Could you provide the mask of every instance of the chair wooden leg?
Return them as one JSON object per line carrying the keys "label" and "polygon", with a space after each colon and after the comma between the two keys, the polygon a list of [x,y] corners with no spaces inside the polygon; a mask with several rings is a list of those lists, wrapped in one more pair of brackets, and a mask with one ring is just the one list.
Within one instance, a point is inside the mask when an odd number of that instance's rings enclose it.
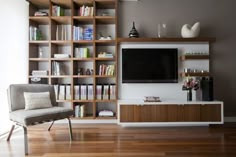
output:
{"label": "chair wooden leg", "polygon": [[53,120],[48,129],[48,131],[50,131],[52,126],[53,126],[54,122]]}
{"label": "chair wooden leg", "polygon": [[27,132],[27,128],[23,126],[24,134],[24,141],[25,151],[25,155],[28,155],[28,141]]}
{"label": "chair wooden leg", "polygon": [[69,129],[70,141],[73,141],[73,137],[72,132],[71,121],[69,117],[68,120],[68,125]]}
{"label": "chair wooden leg", "polygon": [[15,126],[16,125],[12,125],[11,130],[9,132],[7,139],[7,141],[10,141],[10,139],[14,130]]}

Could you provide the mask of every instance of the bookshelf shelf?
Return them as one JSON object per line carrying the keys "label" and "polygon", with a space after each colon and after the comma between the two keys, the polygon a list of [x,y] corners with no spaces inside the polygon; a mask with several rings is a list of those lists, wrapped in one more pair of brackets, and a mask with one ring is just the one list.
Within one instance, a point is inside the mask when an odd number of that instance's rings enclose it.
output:
{"label": "bookshelf shelf", "polygon": [[93,75],[73,75],[73,78],[93,78]]}
{"label": "bookshelf shelf", "polygon": [[38,62],[42,61],[46,61],[44,62],[49,61],[49,58],[29,58],[29,61],[40,61]]}
{"label": "bookshelf shelf", "polygon": [[[28,78],[29,83],[32,83],[32,79],[36,76],[32,76],[32,71],[47,72],[48,76],[40,76],[44,81],[40,83],[45,83],[54,85],[55,89],[65,91],[65,99],[64,101],[60,94],[56,97],[61,99],[56,101],[75,110],[75,106],[86,105],[90,109],[84,118],[77,117],[74,119],[96,119],[96,113],[100,110],[99,105],[103,105],[108,109],[113,108],[114,112],[117,113],[117,94],[111,96],[115,99],[113,100],[96,100],[97,92],[97,86],[103,84],[109,85],[113,89],[113,93],[117,93],[117,50],[117,10],[118,0],[73,0],[68,1],[64,0],[30,0],[29,7],[29,26],[30,30],[38,29],[40,33],[39,37],[33,38],[30,36],[29,45],[29,56],[28,61],[29,63]],[[103,64],[110,68],[114,65],[114,76],[106,75],[97,75],[100,69],[98,68]],[[99,31],[101,31],[101,27],[105,34],[110,33],[114,40],[96,40]],[[99,52],[104,52],[106,51],[113,54],[113,58],[97,58]],[[88,100],[81,100],[82,94],[77,91],[82,91],[82,87],[92,94],[86,94]],[[35,16],[35,13],[42,12],[47,12],[47,16]],[[80,11],[85,8],[90,9],[86,14],[84,9],[82,15]],[[53,58],[57,55],[59,57],[64,56],[69,58]],[[83,34],[77,34],[78,29]],[[102,91],[101,96],[106,94]],[[67,101],[66,98],[73,98]],[[66,91],[70,91],[68,96]],[[31,30],[29,34],[32,35]]]}
{"label": "bookshelf shelf", "polygon": [[96,61],[115,61],[117,59],[113,58],[95,58]]}
{"label": "bookshelf shelf", "polygon": [[94,77],[99,78],[115,78],[117,76],[109,75],[97,75]]}
{"label": "bookshelf shelf", "polygon": [[32,16],[34,17],[29,17],[29,20],[35,22],[39,24],[48,25],[50,20],[48,16],[37,16],[39,17]]}
{"label": "bookshelf shelf", "polygon": [[210,59],[210,56],[208,55],[184,55],[179,58],[183,61],[188,60],[206,60]]}
{"label": "bookshelf shelf", "polygon": [[29,78],[33,78],[37,77],[44,78],[49,78],[49,76],[34,76],[30,75]]}
{"label": "bookshelf shelf", "polygon": [[71,24],[72,22],[71,21],[71,17],[69,16],[53,16],[55,17],[51,17],[51,19],[58,23],[63,24]]}
{"label": "bookshelf shelf", "polygon": [[115,24],[116,20],[116,18],[112,16],[96,16],[95,19],[96,19],[96,23],[99,24]]}
{"label": "bookshelf shelf", "polygon": [[211,74],[209,72],[205,72],[201,73],[201,72],[190,73],[186,73],[182,72],[180,75],[183,77],[193,76],[191,77],[196,76],[200,76],[201,77],[208,76]]}
{"label": "bookshelf shelf", "polygon": [[81,24],[93,24],[93,19],[95,19],[91,16],[87,17],[89,16],[74,16],[73,19]]}

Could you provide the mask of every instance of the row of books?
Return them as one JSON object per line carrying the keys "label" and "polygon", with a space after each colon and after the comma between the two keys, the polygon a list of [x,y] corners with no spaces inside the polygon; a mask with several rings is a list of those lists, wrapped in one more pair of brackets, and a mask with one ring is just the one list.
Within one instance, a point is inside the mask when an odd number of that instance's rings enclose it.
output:
{"label": "row of books", "polygon": [[74,112],[75,110],[75,117],[81,117],[81,118],[85,116],[86,114],[86,105],[76,105],[75,108]]}
{"label": "row of books", "polygon": [[83,5],[83,7],[82,5],[79,9],[79,16],[93,16],[94,8],[95,7],[91,7]]}
{"label": "row of books", "polygon": [[115,65],[114,64],[110,65],[101,64],[99,67],[99,75],[113,76],[114,75]]}
{"label": "row of books", "polygon": [[69,29],[68,25],[57,25],[56,28],[56,40],[68,40],[69,38]]}
{"label": "row of books", "polygon": [[62,62],[54,61],[52,63],[52,75],[58,76],[61,75],[65,75],[64,66],[64,64]]}
{"label": "row of books", "polygon": [[111,85],[105,84],[103,85],[96,85],[96,99],[99,100],[112,100],[116,99],[116,85],[114,84],[109,84]]}
{"label": "row of books", "polygon": [[85,28],[78,26],[73,26],[73,39],[76,40],[93,40],[93,29],[89,27],[85,27]]}
{"label": "row of books", "polygon": [[52,16],[64,16],[65,15],[65,11],[63,7],[62,9],[62,7],[57,5],[53,5],[52,8]]}
{"label": "row of books", "polygon": [[58,100],[70,100],[72,99],[71,90],[71,85],[69,84],[56,84],[55,86],[54,84],[54,89],[57,101]]}
{"label": "row of books", "polygon": [[89,52],[89,48],[80,48],[76,47],[75,50],[75,57],[78,58],[89,58],[90,57]]}
{"label": "row of books", "polygon": [[[115,100],[116,98],[116,85],[114,84],[103,84],[105,85],[99,84],[101,85],[96,85],[96,99],[99,100]],[[94,94],[93,85],[91,84],[83,84],[79,85],[75,85],[74,88],[74,99],[77,100],[93,100],[94,98]],[[55,84],[54,87],[56,98],[58,100],[71,100],[72,98],[71,89],[71,85],[69,84]]]}
{"label": "row of books", "polygon": [[42,40],[43,38],[41,30],[37,27],[33,26],[30,26],[29,29],[29,39],[30,41],[37,40]]}
{"label": "row of books", "polygon": [[74,99],[77,100],[93,100],[94,96],[94,94],[93,89],[94,89],[92,84],[82,84],[80,85],[75,85],[74,88]]}

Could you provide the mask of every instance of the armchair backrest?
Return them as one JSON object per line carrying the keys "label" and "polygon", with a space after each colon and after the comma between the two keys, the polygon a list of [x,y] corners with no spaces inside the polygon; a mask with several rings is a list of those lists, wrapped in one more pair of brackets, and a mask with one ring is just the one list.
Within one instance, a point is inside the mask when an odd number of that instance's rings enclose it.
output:
{"label": "armchair backrest", "polygon": [[58,106],[58,104],[57,104],[54,90],[54,86],[53,85],[41,84],[13,84],[9,86],[8,91],[8,100],[9,108],[10,112],[21,109],[24,109],[25,107],[24,91],[25,92],[45,92],[49,91],[50,93],[51,102],[53,106]]}

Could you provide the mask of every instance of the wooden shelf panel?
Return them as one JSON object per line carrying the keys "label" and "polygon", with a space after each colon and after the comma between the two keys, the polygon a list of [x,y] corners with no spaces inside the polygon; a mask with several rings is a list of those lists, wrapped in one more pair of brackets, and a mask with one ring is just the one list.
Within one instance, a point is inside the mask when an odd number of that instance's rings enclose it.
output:
{"label": "wooden shelf panel", "polygon": [[110,119],[116,119],[116,117],[115,116],[109,117],[111,116],[99,116],[95,118],[99,120]]}
{"label": "wooden shelf panel", "polygon": [[95,59],[92,58],[73,58],[72,57],[73,61],[78,61],[91,62]]}
{"label": "wooden shelf panel", "polygon": [[111,75],[97,75],[94,77],[99,78],[115,78],[115,76]]}
{"label": "wooden shelf panel", "polygon": [[119,43],[124,42],[210,42],[208,43],[212,42],[215,42],[216,40],[216,38],[210,37],[206,37],[190,38],[181,38],[175,37],[173,38],[118,38],[118,41]]}
{"label": "wooden shelf panel", "polygon": [[88,6],[93,6],[93,0],[74,0],[75,4],[76,4],[80,6],[86,5],[85,6],[87,5]]}
{"label": "wooden shelf panel", "polygon": [[51,60],[56,61],[72,61],[72,59],[70,58],[51,58]]}
{"label": "wooden shelf panel", "polygon": [[35,6],[37,6],[37,8],[44,9],[46,8],[49,9],[50,3],[49,2],[51,1],[47,0],[30,0],[29,2]]}
{"label": "wooden shelf panel", "polygon": [[117,59],[113,58],[95,58],[96,61],[115,61]]}
{"label": "wooden shelf panel", "polygon": [[115,3],[117,1],[113,0],[95,0],[96,8],[99,9],[115,9],[116,6]]}
{"label": "wooden shelf panel", "polygon": [[116,40],[95,40],[95,42],[97,45],[106,46],[114,46],[116,44]]}
{"label": "wooden shelf panel", "polygon": [[49,76],[34,76],[30,75],[29,78],[36,78],[34,77],[41,78],[49,78]]}
{"label": "wooden shelf panel", "polygon": [[73,19],[74,21],[78,22],[79,26],[81,24],[93,24],[93,18],[94,20],[93,16],[74,16]]}
{"label": "wooden shelf panel", "polygon": [[72,1],[68,0],[70,1],[66,0],[51,0],[51,1],[54,5],[58,5],[64,8],[64,9],[68,9],[72,8]]}
{"label": "wooden shelf panel", "polygon": [[50,18],[52,19],[52,20],[59,24],[71,24],[72,22],[71,16],[55,16]]}
{"label": "wooden shelf panel", "polygon": [[73,43],[76,44],[90,45],[93,45],[93,40],[74,40]]}
{"label": "wooden shelf panel", "polygon": [[87,120],[90,120],[95,118],[92,116],[86,116],[84,117],[73,117],[73,119]]}
{"label": "wooden shelf panel", "polygon": [[29,58],[30,61],[40,61],[38,62],[42,61],[45,62],[49,61],[49,58]]}
{"label": "wooden shelf panel", "polygon": [[93,78],[95,76],[93,75],[74,75],[71,77],[76,78]]}
{"label": "wooden shelf panel", "polygon": [[33,44],[43,46],[49,46],[49,41],[47,40],[33,40],[28,42],[30,43],[28,44]]}
{"label": "wooden shelf panel", "polygon": [[93,103],[95,101],[93,100],[73,100],[74,103]]}
{"label": "wooden shelf panel", "polygon": [[29,17],[29,20],[35,22],[39,24],[45,25],[49,25],[49,21],[50,21],[48,16],[33,16]]}
{"label": "wooden shelf panel", "polygon": [[54,75],[51,75],[51,78],[71,78],[71,75],[56,75],[58,76]]}
{"label": "wooden shelf panel", "polygon": [[184,55],[179,58],[183,61],[186,60],[206,60],[210,59],[210,56],[208,55]]}
{"label": "wooden shelf panel", "polygon": [[51,43],[56,45],[67,46],[71,46],[72,43],[71,40],[52,40]]}
{"label": "wooden shelf panel", "polygon": [[55,101],[63,103],[66,102],[64,103],[68,102],[69,103],[73,101],[71,100],[57,100]]}
{"label": "wooden shelf panel", "polygon": [[184,73],[184,72],[180,74],[182,77],[194,76],[205,77],[203,76],[208,76],[211,74],[209,72],[205,72],[203,73],[199,72],[193,73]]}
{"label": "wooden shelf panel", "polygon": [[96,21],[96,25],[97,23],[98,25],[101,24],[115,24],[116,22],[116,18],[113,16],[97,16],[95,17]]}
{"label": "wooden shelf panel", "polygon": [[116,103],[118,101],[116,100],[95,100],[95,102],[100,103]]}

